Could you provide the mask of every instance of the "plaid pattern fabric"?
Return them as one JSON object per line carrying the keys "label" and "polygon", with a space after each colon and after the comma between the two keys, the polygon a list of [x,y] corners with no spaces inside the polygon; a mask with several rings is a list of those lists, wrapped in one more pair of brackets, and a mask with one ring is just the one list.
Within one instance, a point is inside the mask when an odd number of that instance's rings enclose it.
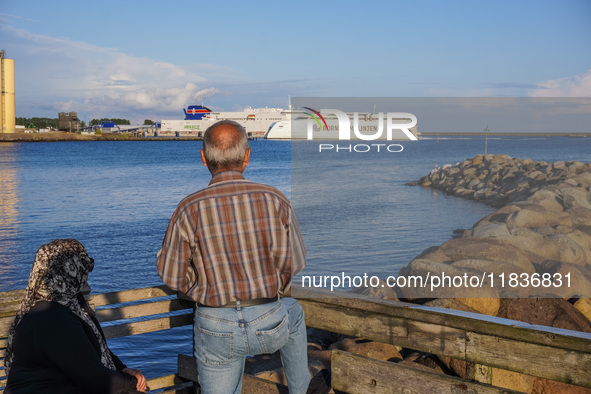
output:
{"label": "plaid pattern fabric", "polygon": [[158,254],[157,270],[164,283],[172,289],[181,291],[196,301],[209,306],[220,306],[233,301],[275,297],[290,288],[292,277],[304,268],[306,261],[306,253],[301,234],[289,200],[278,190],[269,186],[248,181],[237,171],[224,171],[214,176],[208,187],[190,195],[180,202],[171,219],[161,249]]}

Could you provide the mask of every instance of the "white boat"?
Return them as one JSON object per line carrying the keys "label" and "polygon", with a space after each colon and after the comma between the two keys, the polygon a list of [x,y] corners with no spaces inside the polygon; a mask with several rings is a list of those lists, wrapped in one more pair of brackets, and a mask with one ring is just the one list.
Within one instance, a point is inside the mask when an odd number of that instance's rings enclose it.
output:
{"label": "white boat", "polygon": [[273,123],[287,119],[286,110],[279,108],[256,108],[247,107],[243,111],[225,112],[207,112],[201,119],[167,120],[162,120],[161,127],[161,133],[172,133],[176,132],[185,133],[202,133],[211,125],[221,120],[233,120],[245,127],[247,133],[260,134],[264,134]]}
{"label": "white boat", "polygon": [[[339,121],[336,115],[331,114],[321,117],[318,113],[312,114],[308,111],[288,111],[286,114],[287,119],[273,123],[265,133],[264,138],[269,139],[311,139],[338,140],[340,134],[339,125]],[[379,114],[363,113],[346,113],[350,123],[350,139],[359,140],[409,140],[409,137],[400,129],[393,128],[391,138],[388,138],[387,127],[387,115],[382,114],[380,119]],[[392,122],[403,126],[410,123],[411,119],[403,117],[392,118]],[[417,139],[419,134],[416,124],[408,129]],[[357,116],[357,124],[353,121]],[[309,135],[311,131],[312,139]],[[358,137],[360,135],[365,138]]]}

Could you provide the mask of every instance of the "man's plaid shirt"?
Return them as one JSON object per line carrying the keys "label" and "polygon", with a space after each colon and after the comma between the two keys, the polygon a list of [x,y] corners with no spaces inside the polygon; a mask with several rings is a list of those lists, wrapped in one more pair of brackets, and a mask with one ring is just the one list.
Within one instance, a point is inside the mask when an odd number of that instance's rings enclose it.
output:
{"label": "man's plaid shirt", "polygon": [[306,261],[306,253],[301,234],[289,200],[278,190],[269,186],[248,181],[237,171],[223,171],[213,177],[208,187],[190,195],[180,202],[171,219],[161,249],[158,254],[157,270],[164,283],[172,289],[181,291],[196,301],[209,306],[221,306],[232,301],[273,297],[286,291],[291,284],[292,277],[304,268]]}

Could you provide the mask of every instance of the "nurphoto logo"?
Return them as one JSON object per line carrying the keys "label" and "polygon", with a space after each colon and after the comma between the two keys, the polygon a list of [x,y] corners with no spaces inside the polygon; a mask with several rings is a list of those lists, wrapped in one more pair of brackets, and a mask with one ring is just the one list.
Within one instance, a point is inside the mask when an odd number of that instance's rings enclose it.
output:
{"label": "nurphoto logo", "polygon": [[[337,109],[323,109],[318,111],[309,107],[303,107],[306,111],[302,112],[308,117],[298,119],[305,120],[305,127],[297,127],[301,133],[305,131],[305,135],[308,140],[320,139],[357,140],[368,141],[385,140],[389,141],[398,140],[418,141],[418,137],[410,130],[417,125],[417,117],[413,114],[405,112],[391,112],[374,114],[355,112],[349,114]],[[319,145],[319,151],[333,151],[364,152],[375,151],[402,152],[403,146],[399,144],[366,144],[344,145],[324,143]]]}

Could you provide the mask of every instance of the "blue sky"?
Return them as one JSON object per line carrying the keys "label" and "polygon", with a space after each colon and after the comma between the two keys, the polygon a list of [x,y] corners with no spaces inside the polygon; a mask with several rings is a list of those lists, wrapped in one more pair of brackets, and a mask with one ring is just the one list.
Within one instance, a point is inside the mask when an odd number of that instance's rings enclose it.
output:
{"label": "blue sky", "polygon": [[531,97],[591,97],[591,0],[535,1],[349,1],[331,2],[224,1],[212,2],[182,1],[76,1],[0,0],[0,46],[16,64],[16,115],[57,117],[59,111],[77,111],[83,120],[99,117],[123,117],[135,121],[183,118],[183,106],[202,103],[215,110],[237,110],[249,106],[287,107],[289,97]]}

